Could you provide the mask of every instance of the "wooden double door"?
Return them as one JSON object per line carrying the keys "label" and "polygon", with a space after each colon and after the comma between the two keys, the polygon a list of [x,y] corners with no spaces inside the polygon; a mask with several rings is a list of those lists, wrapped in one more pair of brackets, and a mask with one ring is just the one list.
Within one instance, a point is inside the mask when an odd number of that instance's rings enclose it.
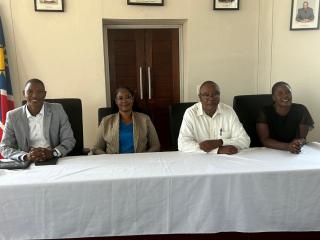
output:
{"label": "wooden double door", "polygon": [[162,150],[170,150],[171,146],[169,122],[169,104],[180,102],[179,55],[179,29],[108,29],[108,43],[110,82],[110,87],[112,100],[115,98],[114,93],[116,88],[122,86],[126,86],[133,90],[135,97],[135,103],[139,109],[149,114],[158,134],[160,141]]}

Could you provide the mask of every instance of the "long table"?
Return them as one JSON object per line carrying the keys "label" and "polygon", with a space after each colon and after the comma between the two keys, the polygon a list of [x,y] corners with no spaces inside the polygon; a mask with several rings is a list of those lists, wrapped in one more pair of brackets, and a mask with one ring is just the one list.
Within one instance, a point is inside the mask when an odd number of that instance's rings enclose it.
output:
{"label": "long table", "polygon": [[26,170],[0,170],[0,239],[42,239],[108,236],[197,233],[240,232],[320,231],[320,143],[310,143],[304,147],[301,153],[297,155],[288,152],[262,148],[251,148],[231,156],[225,155],[173,152],[68,157],[60,159],[58,165],[50,166],[32,166]]}

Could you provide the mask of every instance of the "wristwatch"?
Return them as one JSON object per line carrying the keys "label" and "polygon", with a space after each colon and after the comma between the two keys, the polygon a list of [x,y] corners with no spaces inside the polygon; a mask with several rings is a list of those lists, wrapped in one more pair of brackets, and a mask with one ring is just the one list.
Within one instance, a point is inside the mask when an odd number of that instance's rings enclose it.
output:
{"label": "wristwatch", "polygon": [[59,155],[59,154],[55,148],[53,151],[53,155],[54,157],[58,157]]}

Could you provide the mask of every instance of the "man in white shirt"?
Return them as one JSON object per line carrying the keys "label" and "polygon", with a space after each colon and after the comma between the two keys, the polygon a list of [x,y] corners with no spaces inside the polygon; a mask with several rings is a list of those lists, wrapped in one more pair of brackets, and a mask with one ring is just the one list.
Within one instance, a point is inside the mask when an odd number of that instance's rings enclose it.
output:
{"label": "man in white shirt", "polygon": [[42,161],[50,159],[54,157],[59,157],[64,156],[73,149],[76,141],[74,138],[70,123],[66,114],[61,105],[56,103],[50,103],[44,102],[46,94],[45,87],[42,81],[38,79],[31,79],[25,84],[25,88],[23,94],[27,102],[25,105],[8,112],[7,115],[5,126],[0,147],[0,151],[4,158],[9,158],[17,160]]}
{"label": "man in white shirt", "polygon": [[220,102],[220,89],[218,85],[211,81],[206,81],[201,86],[199,90],[199,95],[200,102],[187,109],[184,115],[178,139],[178,150],[185,152],[209,152],[221,154],[234,154],[238,152],[238,150],[248,148],[250,144],[250,139],[239,120],[233,109],[229,106]]}

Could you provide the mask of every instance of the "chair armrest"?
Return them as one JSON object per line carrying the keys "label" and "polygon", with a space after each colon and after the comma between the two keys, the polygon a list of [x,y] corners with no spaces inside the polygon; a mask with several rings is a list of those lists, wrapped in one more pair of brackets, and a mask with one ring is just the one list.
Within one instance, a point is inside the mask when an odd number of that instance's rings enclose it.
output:
{"label": "chair armrest", "polygon": [[90,153],[90,148],[83,148],[82,153],[82,155],[88,155],[89,151]]}

